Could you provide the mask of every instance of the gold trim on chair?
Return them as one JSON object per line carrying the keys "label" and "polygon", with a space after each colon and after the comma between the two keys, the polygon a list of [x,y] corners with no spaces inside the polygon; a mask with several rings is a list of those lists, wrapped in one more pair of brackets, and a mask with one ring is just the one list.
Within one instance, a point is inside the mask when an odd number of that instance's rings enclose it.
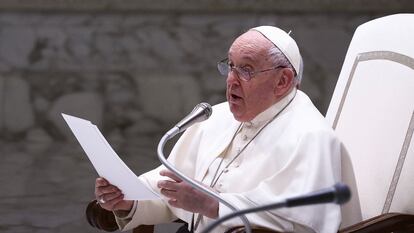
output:
{"label": "gold trim on chair", "polygon": [[414,70],[414,59],[408,56],[399,53],[388,51],[375,51],[371,52],[367,52],[358,54],[355,60],[353,65],[346,85],[339,106],[333,125],[333,129],[336,129],[337,124],[346,98],[352,81],[354,76],[355,71],[359,63],[360,62],[372,60],[386,60],[393,61],[406,66]]}
{"label": "gold trim on chair", "polygon": [[[393,61],[400,64],[404,65],[414,70],[414,59],[408,56],[399,53],[388,51],[372,51],[358,54],[354,62],[340,102],[338,110],[333,123],[333,129],[336,129],[350,86],[353,80],[356,68],[360,62],[372,60],[386,60]],[[413,134],[414,130],[414,112],[413,112],[402,147],[400,153],[396,168],[389,188],[385,202],[383,207],[382,214],[388,213],[392,202],[403,167]]]}
{"label": "gold trim on chair", "polygon": [[404,141],[399,157],[397,164],[387,196],[382,212],[382,214],[388,213],[390,209],[391,205],[397,186],[398,182],[406,157],[409,146],[413,135],[414,129],[414,111],[413,111]]}

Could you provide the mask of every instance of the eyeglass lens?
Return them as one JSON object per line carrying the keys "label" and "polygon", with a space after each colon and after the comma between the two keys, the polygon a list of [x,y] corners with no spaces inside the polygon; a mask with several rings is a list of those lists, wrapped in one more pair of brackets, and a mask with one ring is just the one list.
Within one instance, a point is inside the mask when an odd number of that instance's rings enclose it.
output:
{"label": "eyeglass lens", "polygon": [[235,70],[240,78],[247,81],[250,80],[250,74],[244,70],[240,68],[236,67],[231,67],[228,63],[228,59],[223,59],[225,60],[220,61],[217,66],[218,70],[221,75],[226,76],[228,75],[230,71]]}

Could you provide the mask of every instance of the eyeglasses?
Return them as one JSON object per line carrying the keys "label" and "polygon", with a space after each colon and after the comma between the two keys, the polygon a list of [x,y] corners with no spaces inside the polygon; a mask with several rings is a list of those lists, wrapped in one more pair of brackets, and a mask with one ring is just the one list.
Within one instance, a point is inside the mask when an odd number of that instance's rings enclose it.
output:
{"label": "eyeglasses", "polygon": [[217,67],[220,74],[227,77],[230,72],[232,71],[236,71],[239,78],[244,81],[250,81],[253,77],[255,75],[259,73],[261,73],[282,68],[287,68],[284,66],[279,66],[263,70],[257,71],[251,71],[245,68],[241,67],[237,67],[231,64],[229,64],[229,62],[228,58],[226,58],[217,63]]}

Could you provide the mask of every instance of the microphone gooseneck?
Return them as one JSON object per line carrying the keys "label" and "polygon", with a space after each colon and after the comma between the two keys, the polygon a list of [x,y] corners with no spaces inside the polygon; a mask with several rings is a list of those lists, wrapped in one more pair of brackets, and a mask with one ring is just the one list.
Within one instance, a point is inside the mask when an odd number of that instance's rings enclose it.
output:
{"label": "microphone gooseneck", "polygon": [[282,201],[261,206],[255,207],[233,212],[220,218],[213,222],[204,229],[201,233],[207,233],[212,231],[216,227],[223,222],[235,217],[251,213],[280,208],[287,207],[287,208],[291,207],[309,205],[315,204],[330,203],[343,204],[350,200],[351,194],[350,190],[347,185],[341,183],[337,183],[332,187],[313,192],[308,194],[287,199]]}
{"label": "microphone gooseneck", "polygon": [[[196,105],[193,111],[166,133],[164,135],[161,139],[158,145],[157,150],[158,157],[160,161],[163,165],[174,173],[183,180],[190,184],[191,186],[217,200],[232,210],[236,212],[239,210],[223,199],[216,193],[206,188],[197,182],[190,178],[189,178],[183,173],[175,168],[166,158],[163,152],[163,149],[167,141],[179,133],[183,132],[189,127],[195,123],[203,121],[207,119],[211,116],[212,112],[211,106],[207,103],[201,103]],[[245,226],[246,233],[251,233],[250,225],[248,219],[243,215],[239,215]]]}

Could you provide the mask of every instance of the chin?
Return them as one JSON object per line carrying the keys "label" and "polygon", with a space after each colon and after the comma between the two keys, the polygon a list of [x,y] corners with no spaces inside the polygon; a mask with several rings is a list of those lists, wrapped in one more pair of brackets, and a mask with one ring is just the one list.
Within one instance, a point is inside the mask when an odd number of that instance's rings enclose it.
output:
{"label": "chin", "polygon": [[231,112],[232,112],[234,119],[240,122],[243,122],[248,121],[244,108],[242,106],[235,104],[229,102],[229,107]]}
{"label": "chin", "polygon": [[234,114],[233,115],[233,116],[235,120],[240,122],[244,122],[243,119]]}
{"label": "chin", "polygon": [[240,121],[240,119],[242,116],[238,110],[240,109],[238,107],[234,105],[229,103],[229,106],[230,110],[232,113],[235,120]]}
{"label": "chin", "polygon": [[241,112],[235,111],[234,111],[230,108],[231,111],[235,120],[240,122],[244,122],[247,121],[245,115],[240,113]]}

